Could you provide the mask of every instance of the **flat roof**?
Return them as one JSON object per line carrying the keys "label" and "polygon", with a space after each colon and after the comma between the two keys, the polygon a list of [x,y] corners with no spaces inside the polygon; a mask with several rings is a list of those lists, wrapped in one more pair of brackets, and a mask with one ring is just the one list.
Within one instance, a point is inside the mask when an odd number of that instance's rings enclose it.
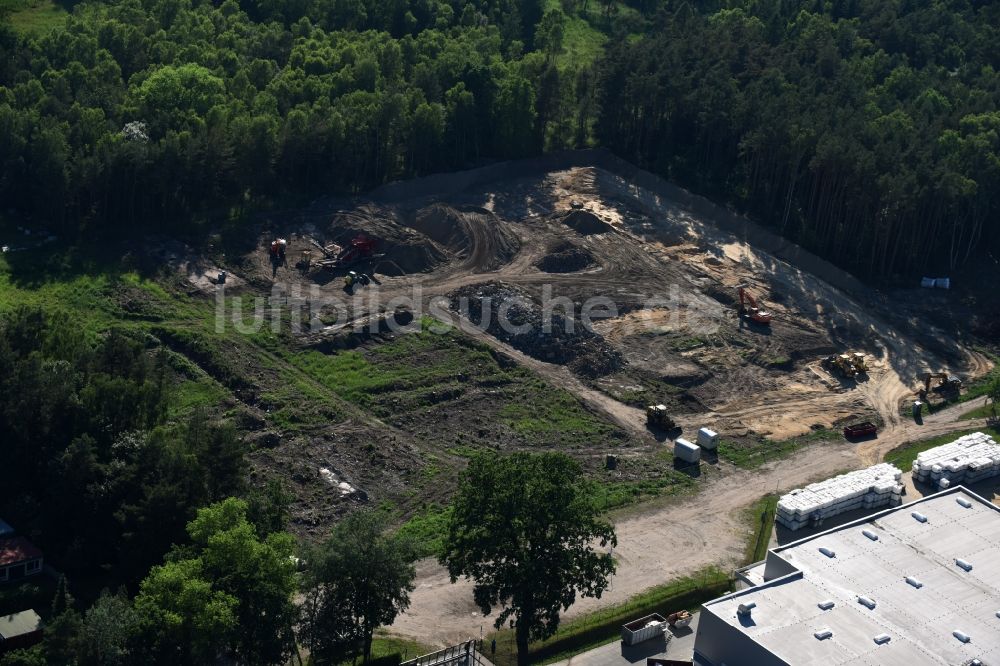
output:
{"label": "flat roof", "polygon": [[[966,664],[977,658],[987,664],[1000,664],[1000,508],[959,485],[914,502],[884,511],[770,551],[763,569],[754,566],[752,580],[763,574],[760,584],[707,603],[703,608],[790,664],[874,664],[912,666],[919,663]],[[736,615],[739,604],[756,603],[748,618]],[[820,640],[815,634],[826,629],[833,634]]]}
{"label": "flat roof", "polygon": [[0,638],[7,640],[36,631],[41,627],[41,618],[32,608],[21,612],[8,615],[0,615]]}
{"label": "flat roof", "polygon": [[21,562],[42,558],[43,554],[40,550],[24,537],[19,536],[0,539],[0,566],[7,566]]}

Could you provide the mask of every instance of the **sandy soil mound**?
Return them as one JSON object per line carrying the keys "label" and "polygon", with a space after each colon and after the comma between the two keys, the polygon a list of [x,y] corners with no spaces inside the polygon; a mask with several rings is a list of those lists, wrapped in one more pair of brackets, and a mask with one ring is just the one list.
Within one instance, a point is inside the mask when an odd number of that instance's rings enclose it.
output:
{"label": "sandy soil mound", "polygon": [[583,235],[589,235],[605,233],[612,230],[612,226],[602,220],[593,213],[586,210],[572,210],[562,216],[561,221],[567,226],[573,229]]}
{"label": "sandy soil mound", "polygon": [[542,310],[525,291],[501,282],[465,286],[451,294],[451,306],[478,326],[484,327],[490,334],[520,351],[539,360],[566,365],[576,374],[592,378],[603,376],[621,369],[625,363],[621,354],[607,343],[601,336],[585,328],[577,320],[571,331],[560,311],[552,313],[550,331],[545,330]]}
{"label": "sandy soil mound", "polygon": [[566,242],[556,246],[545,256],[535,264],[537,268],[548,273],[570,273],[582,270],[596,264],[593,255],[585,249]]}
{"label": "sandy soil mound", "polygon": [[518,252],[520,245],[518,239],[505,224],[485,209],[469,208],[461,210],[442,204],[436,204],[418,211],[401,223],[419,232],[456,256],[465,260],[465,267],[479,272],[493,270],[506,263]]}

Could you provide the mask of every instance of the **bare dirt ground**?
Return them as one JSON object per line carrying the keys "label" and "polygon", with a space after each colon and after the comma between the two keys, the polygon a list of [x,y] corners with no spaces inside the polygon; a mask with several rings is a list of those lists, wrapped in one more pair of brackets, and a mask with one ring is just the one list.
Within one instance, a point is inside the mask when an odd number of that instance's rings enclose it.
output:
{"label": "bare dirt ground", "polygon": [[[342,297],[342,270],[295,269],[299,257],[317,258],[316,245],[343,244],[360,232],[378,241],[378,253],[350,267],[376,276],[380,284],[348,302],[346,315],[309,339],[313,349],[323,336],[343,336],[408,299],[406,308],[460,325],[468,336],[573,395],[585,408],[628,434],[627,450],[654,453],[663,447],[645,426],[643,404],[666,402],[686,433],[707,424],[726,437],[749,435],[777,441],[862,418],[880,421],[879,439],[860,444],[828,443],[803,449],[788,459],[749,472],[720,464],[695,495],[641,507],[617,518],[619,568],[611,590],[600,600],[582,600],[567,611],[570,616],[626,599],[647,588],[711,564],[731,566],[739,560],[746,538],[740,512],[759,496],[878,461],[885,452],[907,441],[955,430],[962,406],[936,412],[920,426],[900,416],[923,370],[947,370],[971,379],[991,369],[991,362],[958,336],[923,320],[918,301],[902,307],[800,252],[795,266],[755,247],[752,222],[743,237],[716,227],[714,219],[730,213],[706,204],[687,208],[601,169],[583,167],[496,182],[440,197],[372,201],[348,208],[321,205],[272,226],[289,240],[289,265],[274,270],[266,258],[267,234],[253,252],[219,262],[251,289],[285,291],[318,289],[321,294]],[[527,295],[529,315],[550,293],[578,312],[586,300],[602,296],[614,310],[592,327],[600,349],[610,348],[623,362],[589,373],[586,356],[577,364],[552,362],[550,345],[506,338],[472,326],[449,306],[457,294],[472,293],[488,284]],[[477,614],[468,582],[452,585],[439,565],[422,560],[410,610],[398,620],[392,631],[442,645],[473,636],[491,624]],[[848,350],[866,352],[871,370],[862,381],[840,380],[820,367],[821,356]],[[775,317],[769,329],[749,325],[736,314],[738,286],[746,286]],[[401,426],[391,434],[419,458],[418,433]],[[850,294],[831,283],[858,285]],[[445,299],[445,309],[432,310],[434,299]],[[373,499],[379,499],[379,488],[364,488]],[[977,427],[983,423],[965,420],[960,427]],[[821,267],[828,281],[814,276]],[[488,422],[496,414],[476,415]]]}
{"label": "bare dirt ground", "polygon": [[[859,417],[878,417],[889,427],[899,420],[900,402],[911,395],[918,371],[948,367],[974,377],[990,364],[978,353],[963,348],[964,362],[948,363],[941,344],[929,345],[889,322],[880,310],[834,288],[800,268],[778,260],[668,202],[639,191],[613,174],[597,169],[581,168],[498,184],[488,192],[467,192],[448,202],[417,201],[383,206],[375,203],[335,215],[327,226],[312,222],[291,233],[290,257],[311,246],[305,240],[340,241],[361,230],[380,241],[380,255],[353,268],[378,275],[380,304],[421,293],[417,308],[471,286],[495,281],[520,288],[540,302],[545,292],[578,303],[598,295],[613,303],[618,315],[595,323],[594,330],[625,356],[628,368],[591,382],[573,382],[573,389],[591,407],[646,438],[638,409],[645,402],[663,401],[671,386],[680,386],[701,423],[713,423],[717,430],[748,430],[778,440]],[[284,266],[271,276],[259,250],[248,263],[251,283],[272,280],[281,285],[317,285],[339,296],[340,279],[317,269],[304,274]],[[866,382],[842,381],[818,367],[820,356],[850,349],[867,352],[872,369]],[[746,285],[776,317],[770,328],[762,330],[743,324],[735,312],[737,286]],[[565,252],[568,245],[587,253],[597,263],[576,271],[549,274],[536,266],[554,251]],[[562,368],[533,364],[534,370],[560,383],[570,381]],[[368,303],[352,303],[349,320],[363,321],[375,314]],[[508,354],[513,351],[509,344],[476,336]],[[588,216],[590,228],[569,221],[576,216]],[[621,398],[634,388],[635,400]]]}

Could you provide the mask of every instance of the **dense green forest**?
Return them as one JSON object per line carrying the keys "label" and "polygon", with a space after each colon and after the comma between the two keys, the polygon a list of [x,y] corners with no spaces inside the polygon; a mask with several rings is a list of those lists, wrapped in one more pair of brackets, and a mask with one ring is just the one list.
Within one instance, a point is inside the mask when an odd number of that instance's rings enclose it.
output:
{"label": "dense green forest", "polygon": [[869,276],[957,267],[985,243],[997,243],[996,221],[1000,208],[1000,48],[1000,4],[993,2],[840,0],[833,2],[733,2],[715,12],[693,12],[687,2],[673,2],[644,40],[612,45],[601,70],[599,139],[624,155],[707,194],[729,198],[819,254]]}
{"label": "dense green forest", "polygon": [[359,191],[385,181],[557,149],[601,144],[696,191],[728,200],[823,255],[869,276],[957,266],[985,241],[994,244],[1000,174],[1000,117],[997,112],[1000,9],[997,3],[863,0],[755,2],[528,0],[299,0],[285,1],[115,0],[81,3],[57,29],[23,34],[0,24],[0,194],[6,216],[72,239],[168,224],[182,232],[198,221],[236,215],[285,195]]}

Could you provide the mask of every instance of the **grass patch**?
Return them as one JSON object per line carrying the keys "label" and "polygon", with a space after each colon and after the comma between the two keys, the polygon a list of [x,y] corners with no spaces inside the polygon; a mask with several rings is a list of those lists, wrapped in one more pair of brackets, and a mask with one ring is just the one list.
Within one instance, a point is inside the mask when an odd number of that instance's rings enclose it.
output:
{"label": "grass patch", "polygon": [[719,457],[739,467],[746,469],[752,469],[769,462],[787,457],[799,449],[809,444],[837,439],[839,435],[836,431],[825,429],[819,429],[802,436],[779,441],[755,437],[747,437],[740,440],[720,440],[718,447],[718,453]]}
{"label": "grass patch", "polygon": [[397,530],[399,535],[410,540],[414,548],[414,555],[419,558],[438,556],[443,550],[443,542],[447,529],[447,525],[452,513],[451,505],[442,507],[436,504],[431,504],[412,517]]}
{"label": "grass patch", "polygon": [[995,426],[986,428],[958,430],[953,432],[922,440],[907,443],[888,452],[884,457],[884,462],[890,463],[904,471],[910,470],[919,453],[938,446],[949,443],[962,436],[976,432],[986,431],[995,436],[1000,434],[1000,428]]}
{"label": "grass patch", "polygon": [[965,383],[964,390],[960,397],[958,398],[957,402],[967,402],[981,397],[985,397],[991,383],[1000,376],[1000,357],[991,353],[984,352],[995,364],[993,370],[981,377],[977,378]]}
{"label": "grass patch", "polygon": [[57,581],[46,574],[38,574],[14,583],[8,583],[0,588],[0,615],[8,615],[32,608],[46,620],[50,614],[52,602],[54,598],[57,585]]}
{"label": "grass patch", "polygon": [[393,421],[415,413],[430,420],[437,405],[459,405],[488,393],[502,423],[507,426],[526,443],[585,442],[615,440],[620,433],[610,424],[585,409],[573,395],[547,383],[521,367],[502,368],[486,347],[454,331],[442,334],[432,332],[425,327],[422,331],[399,335],[396,339],[362,350],[341,351],[329,354],[314,350],[283,354],[284,358],[340,397]]}
{"label": "grass patch", "polygon": [[972,408],[971,410],[962,414],[959,418],[959,420],[969,420],[983,418],[990,418],[994,416],[993,404],[986,402],[985,403],[977,407]]}
{"label": "grass patch", "polygon": [[638,481],[616,481],[600,482],[593,484],[593,503],[603,511],[631,505],[654,498],[683,492],[694,488],[697,483],[695,479],[681,472],[671,470],[656,478]]}
{"label": "grass patch", "polygon": [[[557,66],[561,69],[568,68],[572,69],[591,65],[602,52],[608,38],[606,34],[591,24],[586,17],[575,13],[566,14],[566,22],[563,40],[563,51],[557,58]],[[549,11],[562,8],[561,0],[546,0],[544,4],[544,10]]]}
{"label": "grass patch", "polygon": [[218,384],[207,377],[197,380],[188,380],[182,381],[174,388],[168,416],[173,420],[180,419],[190,414],[199,407],[210,407],[219,405],[229,394]]}
{"label": "grass patch", "polygon": [[62,4],[47,0],[0,0],[0,17],[7,15],[6,19],[15,30],[23,34],[41,34],[63,25],[68,14],[67,10]]}
{"label": "grass patch", "polygon": [[768,494],[758,500],[746,510],[748,524],[752,526],[747,543],[744,559],[745,563],[750,564],[763,560],[766,556],[775,521],[777,504],[779,496],[775,494]]}
{"label": "grass patch", "polygon": [[[393,666],[410,659],[434,652],[436,650],[417,641],[388,634],[383,630],[377,630],[373,636],[371,652],[371,666]],[[361,662],[357,658],[341,662],[338,666],[355,666]]]}
{"label": "grass patch", "polygon": [[541,396],[551,392],[543,401],[535,403],[520,402],[507,405],[500,410],[500,418],[516,432],[523,435],[545,435],[571,432],[596,434],[610,430],[603,422],[595,418],[588,412],[580,408],[576,399],[570,393],[550,387],[541,380],[524,378],[534,394]]}
{"label": "grass patch", "polygon": [[[620,639],[620,626],[628,621],[655,612],[666,614],[682,609],[695,610],[704,602],[729,592],[732,588],[732,581],[728,574],[720,569],[713,567],[669,583],[651,588],[628,601],[562,623],[554,636],[545,641],[537,642],[531,645],[529,658],[532,663],[548,663],[562,660],[582,652]],[[508,629],[488,635],[484,641],[485,647],[495,638],[497,642],[497,651],[495,655],[486,655],[498,666],[514,666],[516,662],[516,649],[513,644],[513,633]]]}

